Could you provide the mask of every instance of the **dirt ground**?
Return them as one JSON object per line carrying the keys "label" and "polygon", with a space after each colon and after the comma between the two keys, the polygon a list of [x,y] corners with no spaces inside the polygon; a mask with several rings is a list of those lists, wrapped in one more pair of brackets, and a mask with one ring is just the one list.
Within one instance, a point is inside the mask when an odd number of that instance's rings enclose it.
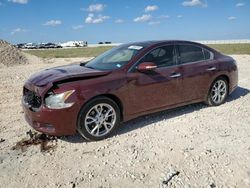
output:
{"label": "dirt ground", "polygon": [[86,58],[56,59],[42,60],[32,56],[28,56],[30,64],[11,67],[0,67],[0,187],[83,187],[178,187],[237,187],[241,188],[250,187],[250,67],[250,55],[232,55],[238,61],[239,73],[239,87],[228,99],[226,103],[218,107],[208,107],[203,104],[195,104],[135,119],[120,126],[117,135],[105,140],[97,142],[86,142],[79,136],[64,137],[58,140],[56,149],[46,152],[40,152],[39,146],[30,146],[25,152],[10,149],[20,140],[27,137],[26,133],[30,128],[24,119],[20,103],[23,83],[32,73],[45,68],[88,60]]}

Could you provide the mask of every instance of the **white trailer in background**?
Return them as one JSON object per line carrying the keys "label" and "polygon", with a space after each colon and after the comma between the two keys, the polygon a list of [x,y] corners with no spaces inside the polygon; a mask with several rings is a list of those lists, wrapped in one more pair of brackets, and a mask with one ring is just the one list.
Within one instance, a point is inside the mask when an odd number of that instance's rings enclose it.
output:
{"label": "white trailer in background", "polygon": [[70,47],[86,47],[88,45],[86,41],[67,41],[69,42],[61,43],[60,44],[63,48]]}

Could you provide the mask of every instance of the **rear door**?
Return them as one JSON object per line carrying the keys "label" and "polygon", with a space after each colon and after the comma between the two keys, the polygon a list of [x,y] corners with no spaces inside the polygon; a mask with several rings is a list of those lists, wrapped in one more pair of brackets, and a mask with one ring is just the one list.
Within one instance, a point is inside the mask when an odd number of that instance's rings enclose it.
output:
{"label": "rear door", "polygon": [[212,78],[215,73],[217,69],[216,65],[213,60],[213,53],[197,45],[186,43],[178,43],[176,46],[178,63],[180,66],[182,77],[182,86],[183,102],[187,102],[193,100],[197,100],[206,98],[208,88]]}

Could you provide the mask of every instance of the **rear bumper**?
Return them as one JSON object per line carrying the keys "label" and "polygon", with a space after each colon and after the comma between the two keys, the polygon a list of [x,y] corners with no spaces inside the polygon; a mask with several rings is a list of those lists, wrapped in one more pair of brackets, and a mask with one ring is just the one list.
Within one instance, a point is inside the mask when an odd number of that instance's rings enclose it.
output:
{"label": "rear bumper", "polygon": [[236,86],[232,86],[229,91],[229,94],[233,93],[236,89],[238,86],[239,85],[234,85]]}
{"label": "rear bumper", "polygon": [[232,72],[231,72],[229,76],[230,76],[229,87],[229,94],[231,94],[238,86],[238,70],[236,65],[235,68]]}
{"label": "rear bumper", "polygon": [[59,136],[74,135],[76,132],[77,115],[78,113],[76,107],[72,106],[71,108],[63,109],[48,109],[46,106],[42,105],[39,110],[39,111],[35,112],[30,109],[27,105],[22,102],[22,104],[25,116],[26,121],[28,122],[31,127],[40,132],[50,135]]}

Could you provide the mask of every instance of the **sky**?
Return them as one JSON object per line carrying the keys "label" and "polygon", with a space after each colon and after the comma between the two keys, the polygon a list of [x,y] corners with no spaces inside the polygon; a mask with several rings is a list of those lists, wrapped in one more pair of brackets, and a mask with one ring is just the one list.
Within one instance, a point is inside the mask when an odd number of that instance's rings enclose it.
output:
{"label": "sky", "polygon": [[88,43],[96,43],[102,41],[110,41],[116,43],[149,40],[175,39],[184,40],[217,40],[240,39],[250,39],[250,0],[0,0],[0,38],[12,43],[37,42],[62,42],[74,40],[79,40],[88,41]]}

